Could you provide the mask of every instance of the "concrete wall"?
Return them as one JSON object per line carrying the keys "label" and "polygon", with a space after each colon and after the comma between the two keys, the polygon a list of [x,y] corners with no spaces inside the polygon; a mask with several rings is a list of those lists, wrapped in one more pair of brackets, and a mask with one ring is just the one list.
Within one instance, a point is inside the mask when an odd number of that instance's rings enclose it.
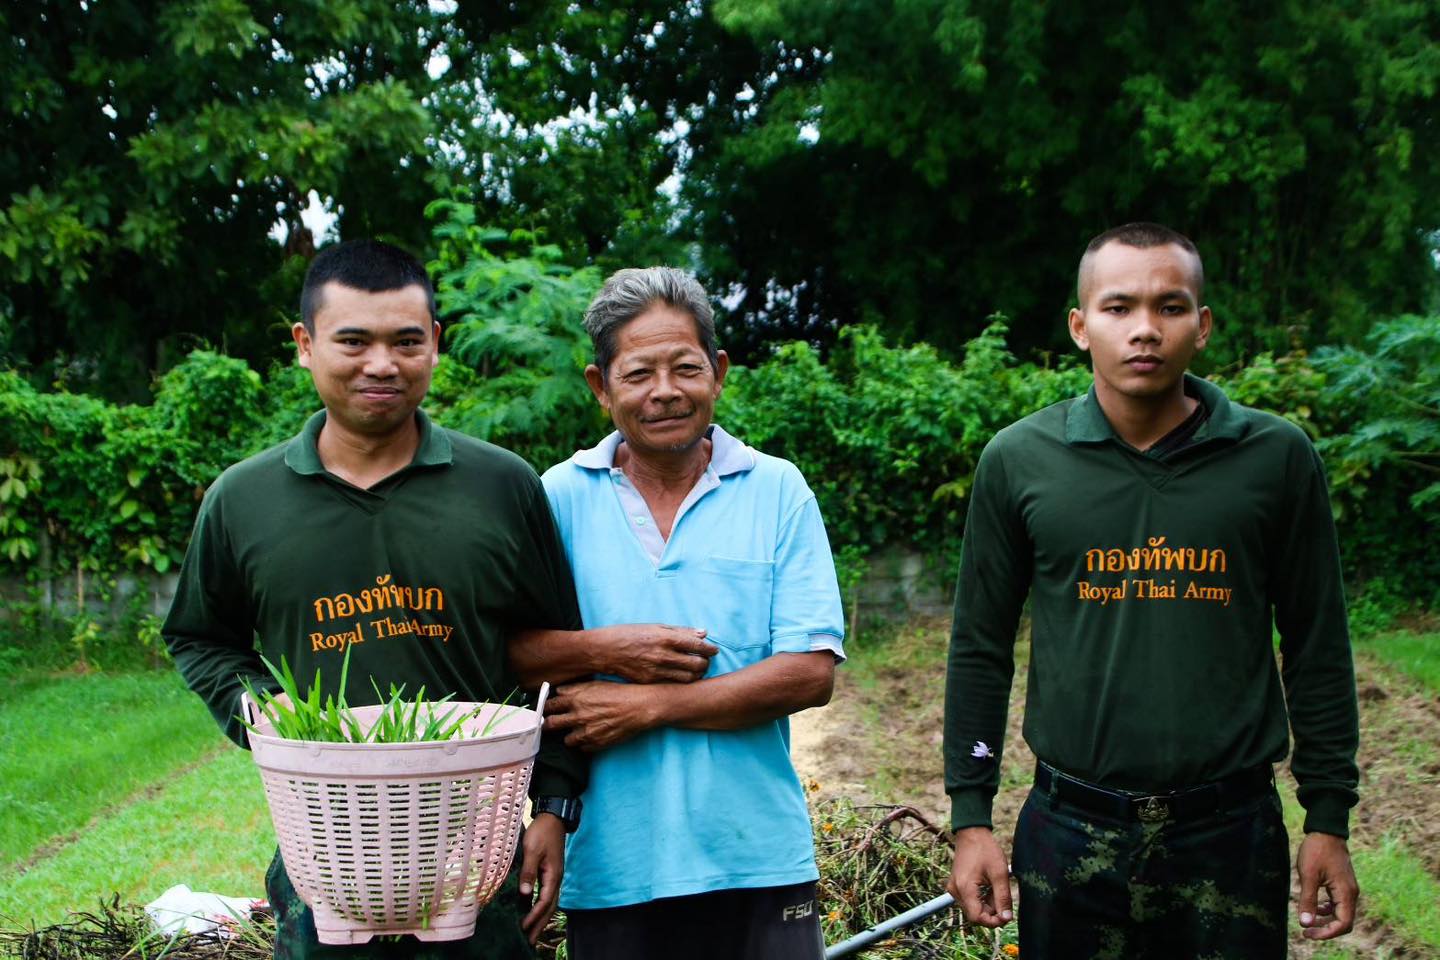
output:
{"label": "concrete wall", "polygon": [[80,597],[83,589],[85,611],[105,625],[119,620],[125,615],[135,594],[144,592],[146,611],[160,617],[165,615],[173,598],[178,578],[174,571],[163,574],[126,574],[110,579],[99,579],[87,572],[82,578],[74,574],[32,584],[19,577],[0,576],[0,619],[8,619],[20,606],[39,602],[61,616],[75,616],[80,608]]}
{"label": "concrete wall", "polygon": [[[947,616],[951,613],[954,570],[943,570],[919,552],[902,545],[891,545],[869,557],[869,572],[860,585],[858,600],[861,619],[902,619],[910,615]],[[87,573],[83,579],[86,610],[106,625],[123,617],[133,595],[144,590],[147,611],[163,618],[175,593],[177,577],[173,570],[165,574],[125,574],[108,583]],[[39,601],[63,616],[76,615],[81,582],[73,574],[32,585],[17,577],[0,577],[0,620],[8,617],[19,605]]]}
{"label": "concrete wall", "polygon": [[859,611],[862,618],[899,619],[914,615],[947,616],[951,613],[954,571],[946,571],[917,551],[906,546],[892,544],[871,555],[868,561],[868,571],[859,588]]}

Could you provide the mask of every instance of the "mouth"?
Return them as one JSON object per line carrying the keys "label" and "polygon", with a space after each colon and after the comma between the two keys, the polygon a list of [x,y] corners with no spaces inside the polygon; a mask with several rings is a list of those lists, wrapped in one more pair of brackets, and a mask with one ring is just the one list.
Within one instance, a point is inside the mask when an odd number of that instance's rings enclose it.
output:
{"label": "mouth", "polygon": [[662,424],[672,423],[689,419],[693,415],[694,411],[689,411],[682,413],[669,415],[658,417],[642,419],[641,422],[648,426]]}
{"label": "mouth", "polygon": [[1123,363],[1131,369],[1141,373],[1149,373],[1163,366],[1163,359],[1155,355],[1147,354],[1141,354],[1126,358]]}
{"label": "mouth", "polygon": [[375,400],[388,400],[399,396],[403,393],[399,388],[387,386],[365,386],[357,389],[357,393],[366,399]]}

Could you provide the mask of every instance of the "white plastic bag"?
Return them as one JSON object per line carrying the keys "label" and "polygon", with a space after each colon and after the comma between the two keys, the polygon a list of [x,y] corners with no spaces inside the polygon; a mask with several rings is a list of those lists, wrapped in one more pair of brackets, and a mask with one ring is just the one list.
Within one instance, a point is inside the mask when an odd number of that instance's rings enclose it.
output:
{"label": "white plastic bag", "polygon": [[145,910],[160,931],[172,937],[181,932],[196,934],[219,929],[224,931],[237,922],[248,920],[254,908],[263,902],[250,898],[221,896],[217,894],[192,891],[187,885],[181,884],[170,888],[154,901],[146,905]]}

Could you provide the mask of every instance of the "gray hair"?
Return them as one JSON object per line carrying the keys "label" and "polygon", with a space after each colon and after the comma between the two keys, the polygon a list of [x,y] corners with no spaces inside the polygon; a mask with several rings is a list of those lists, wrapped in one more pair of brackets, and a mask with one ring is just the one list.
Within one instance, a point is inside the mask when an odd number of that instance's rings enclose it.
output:
{"label": "gray hair", "polygon": [[623,268],[610,276],[587,308],[583,322],[594,348],[596,364],[605,375],[616,353],[618,330],[658,302],[689,314],[694,319],[700,343],[708,355],[713,370],[718,370],[718,351],[715,333],[713,310],[705,290],[692,275],[673,267]]}

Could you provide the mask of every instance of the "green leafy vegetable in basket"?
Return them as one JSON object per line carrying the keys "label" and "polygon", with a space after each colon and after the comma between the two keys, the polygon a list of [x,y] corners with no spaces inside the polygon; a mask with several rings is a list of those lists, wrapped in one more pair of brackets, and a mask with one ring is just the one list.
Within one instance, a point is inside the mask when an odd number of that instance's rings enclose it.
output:
{"label": "green leafy vegetable in basket", "polygon": [[[404,687],[392,685],[386,698],[372,676],[371,684],[382,707],[378,717],[367,728],[355,715],[345,699],[350,653],[348,648],[342,663],[338,697],[331,695],[321,698],[321,675],[319,670],[304,697],[284,655],[278,667],[262,656],[262,661],[281,688],[280,692],[257,691],[247,677],[240,679],[245,691],[272,726],[276,736],[286,739],[324,742],[401,743],[444,741],[460,735],[466,723],[480,716],[484,705],[465,712],[453,707],[440,716],[436,710],[452,699],[453,694],[428,702],[422,685],[413,701],[404,699]],[[503,712],[497,704],[477,735],[487,736],[519,707]],[[243,716],[240,721],[253,732],[261,733]],[[506,705],[517,691],[512,691],[501,703]]]}

